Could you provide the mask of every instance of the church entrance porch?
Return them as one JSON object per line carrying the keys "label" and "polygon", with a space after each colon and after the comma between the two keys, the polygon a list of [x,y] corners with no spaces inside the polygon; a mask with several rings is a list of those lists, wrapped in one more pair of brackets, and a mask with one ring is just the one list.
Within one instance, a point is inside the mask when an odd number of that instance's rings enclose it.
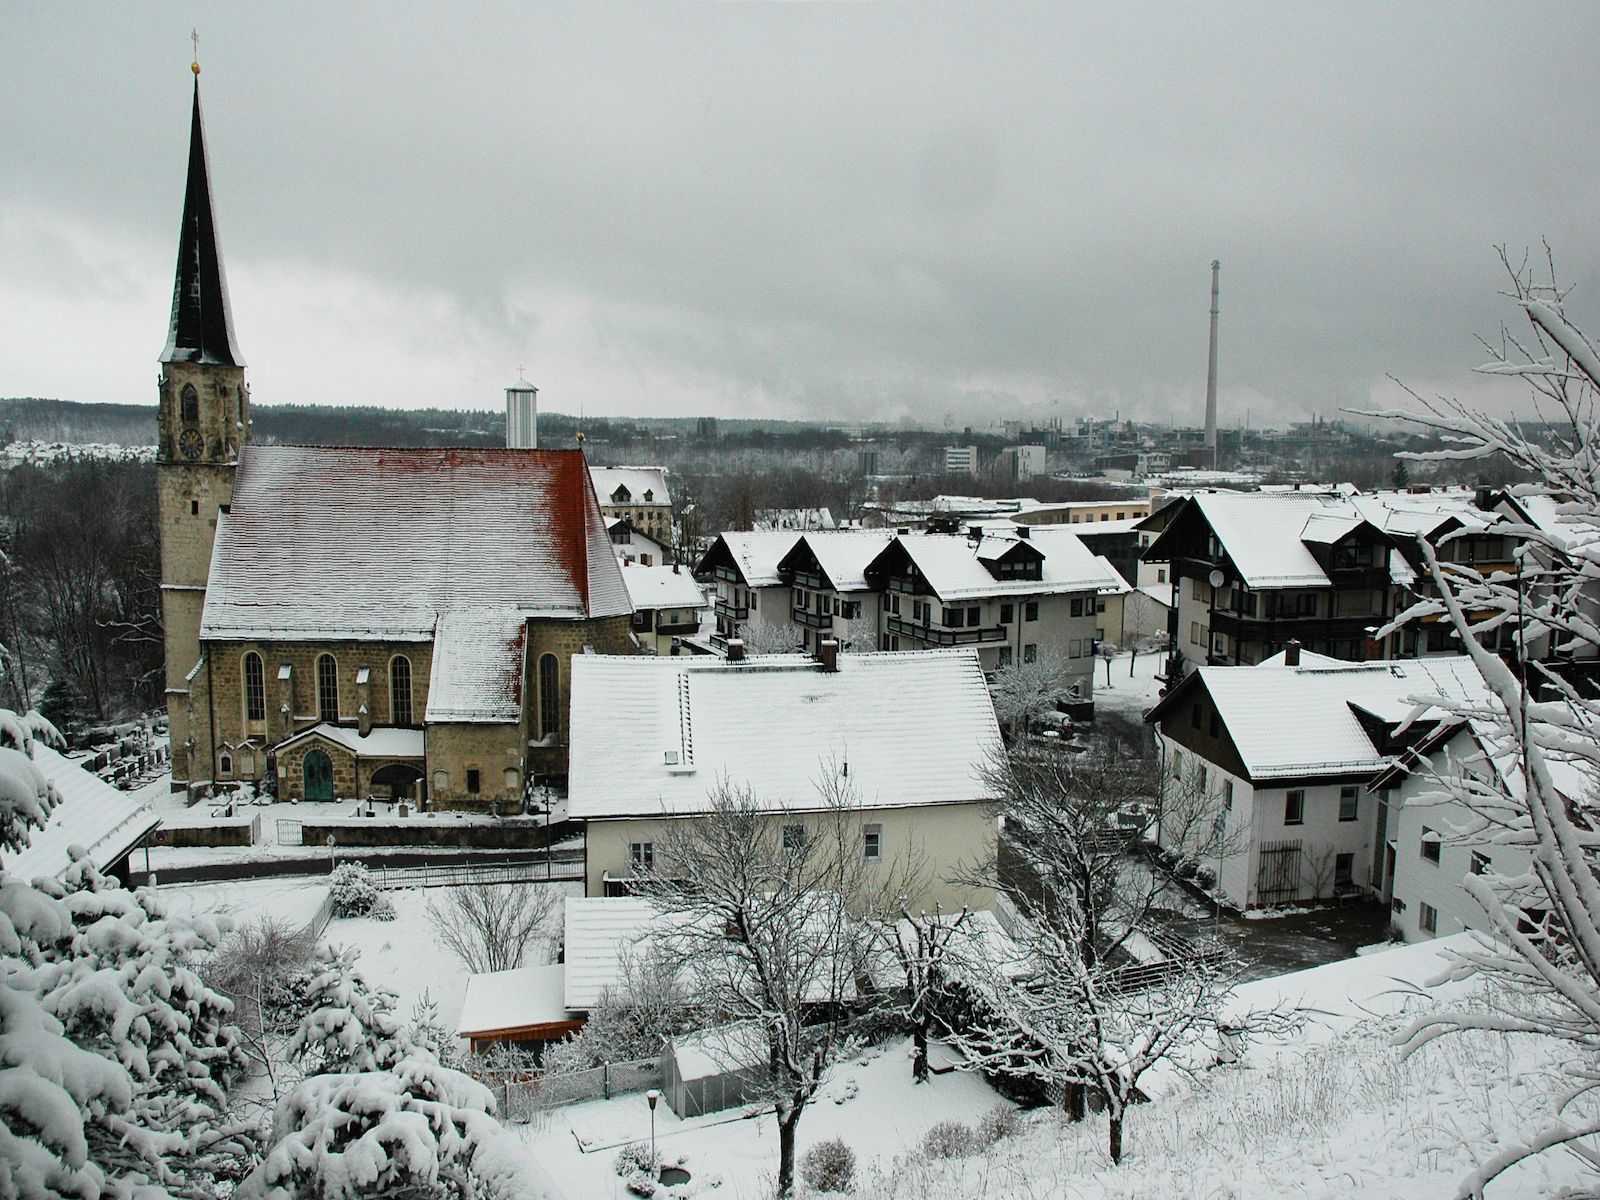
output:
{"label": "church entrance porch", "polygon": [[298,801],[362,800],[373,797],[390,800],[412,799],[416,794],[415,785],[425,776],[424,733],[419,729],[374,726],[365,736],[355,728],[322,723],[287,738],[276,747],[279,777],[287,794],[280,798]]}
{"label": "church entrance porch", "polygon": [[367,792],[375,797],[392,801],[402,801],[418,798],[417,785],[424,777],[422,768],[408,764],[393,763],[378,768],[372,774]]}

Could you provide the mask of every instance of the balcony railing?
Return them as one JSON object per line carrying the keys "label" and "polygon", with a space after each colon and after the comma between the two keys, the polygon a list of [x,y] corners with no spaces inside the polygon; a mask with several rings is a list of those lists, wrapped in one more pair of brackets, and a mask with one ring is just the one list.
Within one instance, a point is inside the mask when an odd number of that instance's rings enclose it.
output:
{"label": "balcony railing", "polygon": [[818,613],[806,608],[792,608],[792,617],[796,623],[816,629],[827,630],[832,628],[833,619],[831,613]]}
{"label": "balcony railing", "polygon": [[719,597],[715,602],[714,609],[717,616],[736,622],[741,622],[748,619],[749,611],[747,606],[737,606]]}
{"label": "balcony railing", "polygon": [[931,645],[948,646],[1006,642],[1010,632],[1005,626],[983,628],[952,629],[914,624],[891,617],[886,624],[886,631],[891,634],[911,637]]}
{"label": "balcony railing", "polygon": [[1311,638],[1348,638],[1365,637],[1367,628],[1384,625],[1386,619],[1380,615],[1346,615],[1331,617],[1286,614],[1272,617],[1249,617],[1218,609],[1210,616],[1211,631],[1247,641],[1266,640],[1282,642],[1294,637],[1304,642]]}

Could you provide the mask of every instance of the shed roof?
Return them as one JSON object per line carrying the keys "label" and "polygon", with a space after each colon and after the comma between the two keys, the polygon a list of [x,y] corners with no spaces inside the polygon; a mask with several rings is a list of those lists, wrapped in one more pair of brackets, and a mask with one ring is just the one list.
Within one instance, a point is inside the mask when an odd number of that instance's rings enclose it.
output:
{"label": "shed roof", "polygon": [[526,614],[514,608],[470,607],[441,612],[435,637],[431,676],[425,718],[428,723],[451,722],[474,723],[511,723],[520,719],[526,633]]}
{"label": "shed roof", "polygon": [[523,967],[505,971],[474,974],[468,977],[458,1027],[458,1037],[469,1038],[565,1022],[573,1019],[566,1007],[564,998],[565,968],[562,964]]}
{"label": "shed roof", "polygon": [[617,989],[622,982],[624,961],[638,944],[682,918],[662,914],[654,903],[639,896],[615,897],[568,897],[564,912],[564,1006],[571,1011],[592,1011],[604,993]]}
{"label": "shed roof", "polygon": [[80,847],[98,870],[114,864],[161,822],[150,806],[113,787],[48,746],[35,739],[31,758],[40,772],[55,788],[61,798],[43,828],[33,832],[28,846],[17,853],[0,856],[0,866],[22,878],[57,877],[72,864],[71,849]]}
{"label": "shed roof", "polygon": [[628,599],[581,453],[573,450],[415,449],[246,445],[242,451],[230,511],[220,518],[202,621],[201,638],[424,640],[432,636],[439,612],[478,605],[513,608],[527,616],[573,619],[627,614]]}
{"label": "shed roof", "polygon": [[709,792],[724,780],[747,786],[772,809],[813,810],[821,806],[816,785],[829,762],[845,764],[864,808],[936,805],[990,798],[980,775],[1000,746],[1000,735],[979,659],[971,648],[946,650],[838,655],[838,670],[830,672],[801,656],[775,656],[735,663],[706,658],[583,656],[573,659],[569,814],[579,819],[706,812]]}

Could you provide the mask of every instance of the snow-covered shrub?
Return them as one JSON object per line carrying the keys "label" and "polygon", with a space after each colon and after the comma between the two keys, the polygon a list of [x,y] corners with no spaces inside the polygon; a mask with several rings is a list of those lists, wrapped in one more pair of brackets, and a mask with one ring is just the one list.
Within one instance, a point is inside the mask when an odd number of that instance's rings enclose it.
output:
{"label": "snow-covered shrub", "polygon": [[1023,1126],[1017,1109],[1010,1105],[1002,1103],[994,1105],[981,1116],[974,1128],[975,1137],[980,1147],[987,1147],[1007,1137],[1013,1136]]}
{"label": "snow-covered shrub", "polygon": [[618,1151],[613,1160],[613,1169],[618,1176],[627,1177],[637,1173],[642,1173],[653,1176],[659,1172],[659,1158],[648,1142],[638,1142],[625,1145]]}
{"label": "snow-covered shrub", "polygon": [[959,1121],[947,1120],[938,1123],[931,1127],[925,1135],[920,1147],[922,1155],[931,1159],[946,1159],[963,1157],[978,1150],[978,1142],[973,1130]]}
{"label": "snow-covered shrub", "polygon": [[307,987],[307,1011],[286,1049],[289,1056],[299,1061],[308,1074],[380,1071],[400,1061],[410,1044],[393,1014],[394,996],[386,990],[370,987],[355,967],[357,953],[353,950],[328,946],[318,952],[320,970]]}
{"label": "snow-covered shrub", "polygon": [[855,1170],[855,1157],[853,1152],[841,1138],[835,1138],[813,1144],[804,1156],[801,1165],[801,1176],[807,1187],[814,1191],[844,1193],[852,1190]]}
{"label": "snow-covered shrub", "polygon": [[642,1172],[635,1172],[626,1178],[624,1182],[624,1189],[628,1194],[648,1199],[657,1195],[660,1190],[658,1181],[650,1176]]}
{"label": "snow-covered shrub", "polygon": [[369,872],[363,863],[347,862],[337,866],[330,877],[329,890],[333,900],[332,915],[337,918],[369,916],[379,920],[393,920],[395,915],[392,903],[373,883]]}

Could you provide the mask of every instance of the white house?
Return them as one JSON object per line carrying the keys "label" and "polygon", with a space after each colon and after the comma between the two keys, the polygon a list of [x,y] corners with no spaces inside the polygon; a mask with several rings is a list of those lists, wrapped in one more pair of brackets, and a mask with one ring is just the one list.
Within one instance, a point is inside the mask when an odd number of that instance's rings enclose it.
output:
{"label": "white house", "polygon": [[794,531],[777,532],[728,532],[721,534],[702,557],[694,573],[711,581],[714,588],[715,633],[710,637],[713,644],[724,648],[729,639],[737,637],[764,652],[799,648],[800,634],[790,619],[789,589],[780,575],[779,564],[801,535]]}
{"label": "white house", "polygon": [[705,594],[687,569],[674,566],[635,565],[624,561],[622,575],[633,607],[632,630],[644,650],[657,654],[671,654],[674,640],[697,635],[710,604]]}
{"label": "white house", "polygon": [[[1470,658],[1456,657],[1374,663],[1345,663],[1317,656],[1291,656],[1254,667],[1201,667],[1184,678],[1145,717],[1155,726],[1163,758],[1164,786],[1172,794],[1203,795],[1207,811],[1224,823],[1221,861],[1201,864],[1216,872],[1225,901],[1241,909],[1331,898],[1344,893],[1373,891],[1374,863],[1383,864],[1383,825],[1369,783],[1437,725],[1445,714],[1416,702],[1430,696],[1460,698],[1487,694]],[[1163,842],[1174,844],[1178,832],[1163,828]]]}
{"label": "white house", "polygon": [[789,656],[742,659],[578,655],[573,661],[572,767],[569,774],[569,815],[586,823],[586,894],[624,894],[639,865],[653,863],[671,822],[705,815],[715,791],[725,785],[748,787],[789,835],[800,837],[828,811],[818,785],[831,780],[845,785],[860,816],[860,839],[865,860],[888,870],[920,858],[926,879],[922,904],[987,907],[988,892],[949,880],[996,852],[995,797],[983,774],[1000,747],[999,730],[980,664],[971,649],[925,653]]}
{"label": "white house", "polygon": [[664,536],[659,538],[637,529],[629,519],[608,516],[605,520],[608,535],[619,561],[625,563],[638,563],[645,566],[657,566],[670,565],[674,560],[673,553]]}
{"label": "white house", "polygon": [[800,537],[779,562],[779,575],[791,590],[789,615],[801,647],[809,653],[828,637],[839,641],[842,649],[859,651],[879,648],[881,597],[866,577],[866,569],[893,538],[892,532],[880,531],[808,533]]}
{"label": "white house", "polygon": [[672,510],[667,469],[655,466],[631,466],[605,467],[591,466],[589,470],[603,516],[629,520],[634,528],[665,544],[672,543]]}

